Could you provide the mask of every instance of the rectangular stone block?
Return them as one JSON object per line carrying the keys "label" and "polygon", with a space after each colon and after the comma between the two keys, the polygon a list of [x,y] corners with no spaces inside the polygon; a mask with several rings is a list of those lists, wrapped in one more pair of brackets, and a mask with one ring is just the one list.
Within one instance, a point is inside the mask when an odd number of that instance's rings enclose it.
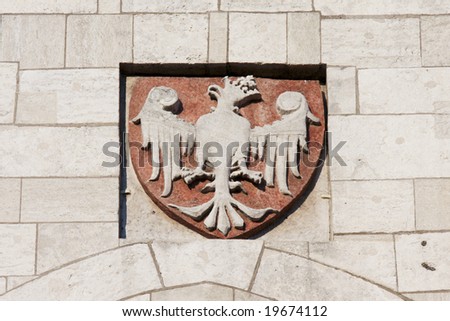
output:
{"label": "rectangular stone block", "polygon": [[227,62],[228,42],[228,13],[222,12],[210,12],[209,33],[209,42],[208,61],[211,63],[223,63]]}
{"label": "rectangular stone block", "polygon": [[120,62],[132,62],[132,15],[73,15],[67,17],[67,34],[66,65],[69,67],[118,67]]}
{"label": "rectangular stone block", "polygon": [[356,67],[327,67],[327,80],[328,102],[328,113],[333,115],[340,114],[356,114]]}
{"label": "rectangular stone block", "polygon": [[1,59],[5,61],[20,61],[20,69],[56,68],[60,68],[64,67],[65,20],[64,15],[7,15],[2,17],[2,44]]}
{"label": "rectangular stone block", "polygon": [[316,12],[312,12],[310,13],[288,13],[287,17],[288,27],[288,63],[293,64],[315,64],[320,63],[320,55],[321,50],[320,45],[320,14]]}
{"label": "rectangular stone block", "polygon": [[118,142],[118,130],[116,126],[91,127],[30,127],[1,126],[0,131],[0,177],[56,177],[60,176],[71,177],[88,176],[92,177],[103,176],[117,176],[119,171],[118,162],[119,147]]}
{"label": "rectangular stone block", "polygon": [[147,15],[136,15],[134,19],[134,62],[139,63],[157,63],[161,62],[184,63],[207,62],[209,21],[207,14],[151,14]]}
{"label": "rectangular stone block", "polygon": [[0,275],[12,275],[17,276],[34,274],[35,267],[36,231],[36,224],[0,224]]}
{"label": "rectangular stone block", "polygon": [[2,277],[0,277],[0,295],[6,292],[6,284],[7,286],[6,278]]}
{"label": "rectangular stone block", "polygon": [[[425,16],[421,18],[421,26],[422,48],[422,64],[425,66],[450,66],[450,56],[448,53],[448,44],[450,41],[450,16]],[[449,11],[450,13],[450,2],[448,2]]]}
{"label": "rectangular stone block", "polygon": [[44,0],[16,0],[12,1],[4,0],[0,0],[0,14],[7,13],[33,13],[31,14],[40,13],[95,13],[97,9],[97,0],[58,0],[54,1]]}
{"label": "rectangular stone block", "polygon": [[286,14],[262,14],[240,13],[230,13],[229,18],[229,61],[234,62],[259,62],[282,63],[286,63],[286,50],[287,46],[286,35]]}
{"label": "rectangular stone block", "polygon": [[13,123],[14,119],[14,114],[16,98],[17,78],[18,68],[18,64],[14,63],[0,63],[0,89],[1,87],[0,96],[0,123]]}
{"label": "rectangular stone block", "polygon": [[0,223],[10,222],[19,222],[20,210],[21,184],[20,179],[0,179]]}
{"label": "rectangular stone block", "polygon": [[140,0],[122,0],[122,12],[153,12],[157,13],[162,12],[166,13],[189,12],[201,12],[218,11],[218,4],[217,0],[198,0],[194,1],[186,0],[157,1]]}
{"label": "rectangular stone block", "polygon": [[321,11],[322,15],[328,16],[343,15],[399,15],[414,14],[418,15],[425,14],[441,14],[450,13],[450,2],[439,0],[378,0],[348,0],[344,1],[340,0],[314,0],[315,10]]}
{"label": "rectangular stone block", "polygon": [[448,254],[450,250],[450,233],[428,233],[424,234],[395,235],[396,248],[398,279],[399,291],[404,292],[427,291],[450,290],[450,258]]}
{"label": "rectangular stone block", "polygon": [[439,113],[450,114],[450,68],[413,68],[397,69],[369,69],[358,71],[359,88],[360,112],[364,114],[415,113]]}
{"label": "rectangular stone block", "polygon": [[119,69],[75,69],[73,70],[37,70],[20,72],[20,85],[17,112],[17,123],[26,124],[41,124],[96,123],[118,123],[119,89]]}
{"label": "rectangular stone block", "polygon": [[67,222],[74,221],[78,222],[83,221],[118,221],[118,178],[51,178],[49,179],[23,179],[22,194],[22,211],[21,218],[23,222]]}
{"label": "rectangular stone block", "polygon": [[121,0],[98,0],[98,12],[101,13],[120,13],[121,11]]}
{"label": "rectangular stone block", "polygon": [[[328,126],[331,133],[330,147],[331,179],[336,180],[390,179],[428,177],[450,177],[450,166],[447,165],[450,158],[450,121],[440,115],[392,115],[390,116],[330,116]],[[338,156],[344,163],[340,165]],[[337,145],[344,144],[340,149]]]}
{"label": "rectangular stone block", "polygon": [[58,223],[56,224],[40,224],[38,228],[37,268],[37,273],[39,274],[80,258],[108,250],[118,246],[118,223]]}
{"label": "rectangular stone block", "polygon": [[416,217],[417,230],[441,230],[450,229],[450,179],[417,179],[415,182]]}
{"label": "rectangular stone block", "polygon": [[398,19],[383,19],[324,19],[321,26],[322,36],[322,62],[326,63],[330,65],[355,66],[368,68],[372,67],[376,68],[385,67],[413,67],[421,65],[420,48],[420,40],[419,19],[414,18]]}
{"label": "rectangular stone block", "polygon": [[220,10],[231,11],[239,11],[250,12],[254,11],[261,12],[270,12],[303,11],[308,11],[312,10],[312,0],[254,0],[250,1],[234,0],[221,0],[220,3]]}
{"label": "rectangular stone block", "polygon": [[27,282],[37,278],[37,276],[12,276],[7,278],[7,290],[9,291]]}
{"label": "rectangular stone block", "polygon": [[350,181],[332,182],[332,188],[333,228],[335,233],[383,232],[388,233],[402,231],[409,231],[414,230],[414,199],[413,182],[410,180],[392,181],[384,180],[382,181]]}

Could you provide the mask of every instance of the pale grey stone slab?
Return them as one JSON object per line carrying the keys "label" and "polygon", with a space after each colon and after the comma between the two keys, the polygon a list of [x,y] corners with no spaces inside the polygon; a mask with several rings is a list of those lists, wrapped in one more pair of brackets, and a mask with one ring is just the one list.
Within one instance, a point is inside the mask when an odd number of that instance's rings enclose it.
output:
{"label": "pale grey stone slab", "polygon": [[117,300],[161,287],[158,275],[148,247],[147,245],[139,244],[112,250],[107,252],[70,265],[45,275],[14,290],[9,292],[0,298],[0,300]]}
{"label": "pale grey stone slab", "polygon": [[212,63],[223,63],[227,62],[228,42],[228,13],[224,12],[210,12],[209,33],[209,42],[208,61]]}
{"label": "pale grey stone slab", "polygon": [[198,0],[194,1],[186,0],[158,1],[138,0],[122,0],[122,8],[123,12],[153,12],[157,13],[162,12],[164,13],[201,12],[217,11],[218,7],[218,3],[217,0]]}
{"label": "pale grey stone slab", "polygon": [[60,70],[33,70],[20,72],[20,86],[18,99],[17,122],[22,124],[59,123],[63,124],[70,123],[118,123],[119,89],[119,69],[107,68],[104,69],[82,69]]}
{"label": "pale grey stone slab", "polygon": [[270,250],[265,250],[262,259],[255,281],[253,288],[251,289],[252,293],[259,294],[279,300],[311,301],[330,300],[399,300],[399,297],[373,284],[352,276],[347,273],[295,256]]}
{"label": "pale grey stone slab", "polygon": [[398,69],[372,69],[360,70],[358,73],[359,89],[360,111],[363,114],[370,114],[429,113],[450,114],[450,68],[400,68]]}
{"label": "pale grey stone slab", "polygon": [[5,277],[0,277],[0,295],[6,292],[6,288],[7,282]]}
{"label": "pale grey stone slab", "polygon": [[0,224],[0,275],[12,275],[17,276],[34,274],[35,266],[36,229],[36,224]]}
{"label": "pale grey stone slab", "polygon": [[98,0],[98,12],[101,13],[120,13],[121,11],[121,0]]}
{"label": "pale grey stone slab", "polygon": [[450,233],[427,233],[425,234],[395,235],[397,261],[398,283],[400,293],[401,292],[430,291],[446,290],[450,290],[450,258],[448,254],[450,250]]}
{"label": "pale grey stone slab", "polygon": [[11,277],[7,277],[7,290],[9,291],[23,284],[32,280],[36,279],[39,276],[9,276]]}
{"label": "pale grey stone slab", "polygon": [[[49,222],[92,221],[117,221],[119,183],[117,178],[49,178],[47,179],[23,179],[22,194],[22,209],[21,218],[23,222]],[[70,229],[71,225],[63,226],[58,227]],[[53,225],[46,228],[59,228]],[[71,228],[78,228],[74,224]]]}
{"label": "pale grey stone slab", "polygon": [[19,222],[20,212],[20,206],[21,184],[20,179],[0,179],[0,223],[10,223]]}
{"label": "pale grey stone slab", "polygon": [[[450,177],[450,166],[447,165],[450,158],[450,123],[440,115],[391,115],[387,116],[330,116],[328,126],[331,133],[330,153],[336,153],[336,150],[331,152],[341,141],[346,143],[338,152],[345,165],[340,165],[336,158],[331,159],[331,180],[338,180],[390,179],[407,178],[432,177]],[[434,164],[426,167],[425,164]]]}
{"label": "pale grey stone slab", "polygon": [[412,180],[384,180],[380,181],[335,181],[331,183],[332,187],[333,231],[337,233],[383,232],[388,233],[393,232],[414,230],[415,225],[414,210],[414,192]]}
{"label": "pale grey stone slab", "polygon": [[40,274],[47,271],[81,258],[118,247],[118,223],[58,223],[54,224],[39,224],[38,230],[37,267],[37,273]]}
{"label": "pale grey stone slab", "polygon": [[152,301],[233,301],[233,290],[230,288],[213,284],[200,284],[196,285],[178,288],[161,291],[153,292],[152,295]]}
{"label": "pale grey stone slab", "polygon": [[287,46],[286,35],[286,14],[263,14],[241,13],[230,13],[229,18],[229,61],[234,62],[259,62],[282,63],[286,63],[286,50]]}
{"label": "pale grey stone slab", "polygon": [[450,179],[419,179],[415,181],[416,220],[416,226],[418,230],[439,230],[450,229]]}
{"label": "pale grey stone slab", "polygon": [[0,63],[0,88],[2,89],[0,92],[0,124],[13,123],[14,119],[14,114],[16,98],[18,65],[17,63]]}
{"label": "pale grey stone slab", "polygon": [[134,19],[134,62],[137,63],[188,63],[207,62],[208,40],[208,14],[149,14],[147,15],[136,15]]}
{"label": "pale grey stone slab", "polygon": [[150,294],[145,294],[141,295],[135,296],[124,301],[150,301]]}
{"label": "pale grey stone slab", "polygon": [[341,114],[356,114],[356,67],[327,67],[327,73],[328,113],[332,115]]}
{"label": "pale grey stone slab", "polygon": [[6,15],[2,17],[2,44],[1,59],[4,61],[20,61],[20,69],[59,68],[64,67],[65,20],[63,15]]}
{"label": "pale grey stone slab", "polygon": [[1,126],[0,131],[0,141],[4,143],[0,145],[0,177],[31,177],[66,176],[70,177],[89,176],[117,176],[119,171],[118,165],[109,167],[105,167],[102,163],[113,163],[118,156],[108,156],[101,151],[107,143],[115,145],[108,149],[110,153],[118,153],[118,130],[116,126],[91,127],[33,127]]}
{"label": "pale grey stone slab", "polygon": [[288,39],[287,49],[288,53],[288,64],[315,64],[320,63],[321,58],[320,21],[320,14],[316,12],[309,13],[288,13],[287,17]]}
{"label": "pale grey stone slab", "polygon": [[304,257],[308,257],[309,255],[308,242],[288,242],[270,241],[266,241],[265,243],[265,247],[268,248],[274,249],[298,255]]}
{"label": "pale grey stone slab", "polygon": [[261,12],[275,12],[298,11],[308,11],[312,10],[312,0],[254,0],[250,1],[234,0],[222,0],[220,3],[220,9],[227,11],[239,11],[250,12],[254,11]]}
{"label": "pale grey stone slab", "polygon": [[70,67],[118,67],[120,62],[132,62],[132,15],[73,15],[67,17],[67,32],[66,65]]}
{"label": "pale grey stone slab", "polygon": [[206,281],[228,285],[244,289],[248,288],[263,245],[263,241],[213,240],[204,240],[195,242],[182,243],[155,241],[153,245],[157,261],[159,265],[164,282],[166,286],[173,286]]}
{"label": "pale grey stone slab", "polygon": [[404,295],[411,299],[415,301],[450,301],[450,292],[425,292],[423,293],[405,293]]}
{"label": "pale grey stone slab", "polygon": [[239,290],[235,290],[234,302],[235,301],[272,301],[267,298],[251,293]]}
{"label": "pale grey stone slab", "polygon": [[97,12],[97,0],[56,0],[52,1],[46,0],[16,0],[12,1],[4,0],[0,0],[0,13],[30,13],[34,14],[39,13],[93,13]]}
{"label": "pale grey stone slab", "polygon": [[[450,16],[425,16],[421,18],[421,26],[422,48],[422,62],[424,66],[450,66],[450,57],[448,53],[448,44],[450,41]],[[450,2],[448,5],[450,13]]]}
{"label": "pale grey stone slab", "polygon": [[420,47],[420,40],[419,19],[414,18],[396,19],[371,19],[325,19],[321,21],[322,47],[322,62],[332,65],[355,66],[368,68],[373,67],[412,67],[421,66]]}

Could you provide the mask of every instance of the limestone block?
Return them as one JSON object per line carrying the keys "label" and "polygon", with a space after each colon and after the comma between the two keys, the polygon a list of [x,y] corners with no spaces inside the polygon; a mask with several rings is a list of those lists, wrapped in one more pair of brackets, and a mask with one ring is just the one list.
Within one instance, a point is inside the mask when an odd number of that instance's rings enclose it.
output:
{"label": "limestone block", "polygon": [[39,276],[11,276],[7,278],[7,290],[9,291],[23,284],[32,280],[36,279]]}
{"label": "limestone block", "polygon": [[369,69],[358,71],[359,89],[360,110],[362,114],[392,114],[407,113],[435,113],[450,114],[450,68],[399,68],[395,69]]}
{"label": "limestone block", "polygon": [[173,286],[206,281],[228,285],[244,289],[248,288],[260,253],[263,245],[262,241],[241,241],[203,240],[203,241],[184,243],[178,243],[155,241],[153,247],[161,272],[164,282],[166,286]]}
{"label": "limestone block", "polygon": [[450,229],[450,179],[419,179],[415,181],[416,221],[417,219],[416,225],[418,230],[441,230]]}
{"label": "limestone block", "polygon": [[333,229],[335,233],[378,232],[383,232],[388,233],[393,232],[414,230],[414,195],[413,182],[410,180],[384,180],[380,181],[336,181],[332,182],[332,187]]}
{"label": "limestone block", "polygon": [[[448,44],[450,41],[450,16],[425,16],[421,18],[422,53],[422,62],[424,66],[450,66],[450,58],[448,54]],[[448,11],[450,14],[450,3],[446,2],[448,7]]]}
{"label": "limestone block", "polygon": [[217,11],[218,7],[217,0],[198,0],[194,1],[184,0],[160,1],[136,0],[122,0],[122,8],[123,12],[153,12],[157,13],[162,12],[167,13],[190,12],[202,12]]}
{"label": "limestone block", "polygon": [[16,98],[17,76],[18,68],[18,64],[14,63],[0,63],[0,89],[1,87],[0,96],[0,124],[9,123],[13,123],[14,119],[14,114]]}
{"label": "limestone block", "polygon": [[188,63],[207,62],[208,40],[208,15],[204,14],[150,14],[148,15],[136,15],[134,19],[134,62],[139,63]]}
{"label": "limestone block", "polygon": [[240,13],[230,13],[229,18],[229,61],[234,62],[249,62],[286,63],[286,50],[287,46],[286,35],[286,14],[262,14]]}
{"label": "limestone block", "polygon": [[415,301],[450,301],[450,292],[426,292],[422,293],[406,293],[405,295]]}
{"label": "limestone block", "polygon": [[300,256],[304,257],[308,257],[309,253],[308,242],[287,242],[271,241],[267,241],[265,242],[265,246],[266,248],[275,249],[281,251],[286,252]]}
{"label": "limestone block", "polygon": [[287,48],[288,52],[288,64],[315,64],[320,63],[321,50],[320,43],[320,14],[316,12],[309,13],[289,13],[287,16],[288,40]]}
{"label": "limestone block", "polygon": [[239,290],[235,290],[234,302],[235,301],[270,301],[270,299],[257,295],[252,293]]}
{"label": "limestone block", "polygon": [[408,18],[404,19],[326,19],[322,20],[321,28],[322,36],[322,61],[330,65],[355,66],[367,68],[374,67],[415,67],[421,65],[420,50],[420,40],[419,19],[413,18]]}
{"label": "limestone block", "polygon": [[121,11],[121,0],[98,0],[98,12],[101,13],[120,13]]}
{"label": "limestone block", "polygon": [[[22,189],[22,209],[21,218],[23,222],[67,222],[74,221],[78,222],[83,221],[118,221],[118,199],[119,187],[117,178],[50,178],[48,179],[24,179]],[[81,234],[81,226],[71,225],[53,226],[53,225],[46,228],[65,228],[68,230],[71,228],[79,229]],[[91,231],[85,231],[87,234]]]}
{"label": "limestone block", "polygon": [[66,14],[75,13],[95,13],[97,9],[97,0],[55,0],[51,1],[45,0],[16,0],[12,1],[4,0],[0,0],[0,13],[30,13],[34,14],[39,13],[68,13]]}
{"label": "limestone block", "polygon": [[0,179],[0,223],[10,223],[19,222],[20,210],[21,184],[20,179]]}
{"label": "limestone block", "polygon": [[447,165],[450,158],[450,123],[440,115],[393,115],[391,116],[330,116],[328,126],[331,135],[330,152],[341,142],[347,142],[338,152],[345,164],[344,166],[340,165],[335,157],[331,161],[331,180],[387,179],[429,177],[450,177],[450,166]]}
{"label": "limestone block", "polygon": [[327,67],[327,79],[328,101],[328,113],[332,115],[341,114],[356,114],[356,67]]}
{"label": "limestone block", "polygon": [[0,224],[0,275],[12,275],[17,276],[34,274],[35,266],[36,229],[36,224]]}
{"label": "limestone block", "polygon": [[2,277],[0,277],[0,295],[6,292],[6,285],[7,283],[6,278]]}
{"label": "limestone block", "polygon": [[119,89],[119,70],[112,69],[39,70],[20,72],[20,89],[18,99],[17,122],[22,124],[57,123],[118,123]]}
{"label": "limestone block", "polygon": [[450,290],[450,258],[448,254],[450,250],[450,233],[427,233],[423,234],[395,235],[397,259],[398,283],[400,293],[401,292]]}
{"label": "limestone block", "polygon": [[224,12],[210,12],[209,37],[209,42],[208,61],[211,63],[223,63],[227,62],[228,40],[228,14]]}
{"label": "limestone block", "polygon": [[220,9],[227,11],[239,11],[250,12],[254,11],[261,12],[270,12],[303,11],[308,11],[312,10],[312,5],[311,0],[255,0],[251,1],[233,0],[221,0],[220,3]]}
{"label": "limestone block", "polygon": [[67,17],[67,34],[66,65],[69,67],[118,67],[120,62],[132,62],[132,15],[73,15]]}
{"label": "limestone block", "polygon": [[230,288],[217,285],[213,284],[200,284],[196,285],[172,289],[154,292],[152,294],[152,301],[233,301],[233,290]]}
{"label": "limestone block", "polygon": [[2,44],[1,59],[4,61],[20,61],[20,69],[59,68],[64,67],[65,20],[63,15],[6,15],[2,17]]}
{"label": "limestone block", "polygon": [[150,301],[150,294],[144,294],[142,295],[134,296],[134,297],[124,300],[126,301]]}

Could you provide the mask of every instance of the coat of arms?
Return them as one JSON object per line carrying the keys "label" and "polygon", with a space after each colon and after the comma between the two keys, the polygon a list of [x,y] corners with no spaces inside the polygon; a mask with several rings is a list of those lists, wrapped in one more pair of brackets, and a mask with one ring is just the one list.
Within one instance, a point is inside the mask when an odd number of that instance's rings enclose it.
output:
{"label": "coat of arms", "polygon": [[325,119],[321,89],[318,81],[280,80],[245,76],[241,77],[207,78],[159,77],[141,78],[133,88],[129,110],[129,140],[139,143],[140,148],[130,149],[133,166],[142,185],[148,194],[170,217],[208,237],[225,238],[239,238],[251,236],[265,228],[284,215],[284,211],[304,192],[318,163],[324,139]]}

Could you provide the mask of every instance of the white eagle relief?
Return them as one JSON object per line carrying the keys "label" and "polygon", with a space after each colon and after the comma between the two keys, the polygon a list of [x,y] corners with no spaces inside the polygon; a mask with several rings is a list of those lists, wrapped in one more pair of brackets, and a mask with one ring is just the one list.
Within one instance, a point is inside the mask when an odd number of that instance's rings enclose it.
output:
{"label": "white eagle relief", "polygon": [[[308,118],[312,123],[319,123],[319,119],[311,113],[305,97],[299,92],[284,92],[278,98],[276,103],[281,119],[265,126],[252,128],[250,122],[239,114],[239,109],[252,102],[261,100],[253,75],[232,80],[226,76],[223,80],[225,86],[212,85],[208,87],[208,93],[212,99],[217,101],[217,107],[212,107],[211,112],[200,117],[194,126],[177,117],[181,104],[175,90],[161,86],[152,88],[142,109],[132,122],[141,126],[144,149],[151,148],[152,154],[152,173],[149,181],[157,180],[162,166],[164,182],[163,197],[169,196],[172,190],[172,181],[182,178],[187,185],[200,180],[210,180],[202,189],[202,193],[214,193],[213,197],[205,203],[194,207],[186,207],[175,204],[168,205],[196,220],[203,221],[206,228],[210,230],[218,229],[225,237],[233,226],[238,229],[246,229],[242,214],[255,221],[260,221],[269,213],[277,212],[271,208],[256,209],[245,205],[233,198],[232,192],[243,192],[241,181],[246,180],[258,185],[265,181],[267,186],[273,187],[275,178],[280,193],[291,195],[287,182],[287,171],[289,167],[295,177],[300,178],[298,152],[308,151],[306,139]],[[264,173],[247,169],[250,154],[259,161],[265,161],[265,169]],[[198,166],[194,168],[182,167],[181,162],[182,157],[192,154],[194,150]],[[160,165],[160,155],[163,161]]]}

